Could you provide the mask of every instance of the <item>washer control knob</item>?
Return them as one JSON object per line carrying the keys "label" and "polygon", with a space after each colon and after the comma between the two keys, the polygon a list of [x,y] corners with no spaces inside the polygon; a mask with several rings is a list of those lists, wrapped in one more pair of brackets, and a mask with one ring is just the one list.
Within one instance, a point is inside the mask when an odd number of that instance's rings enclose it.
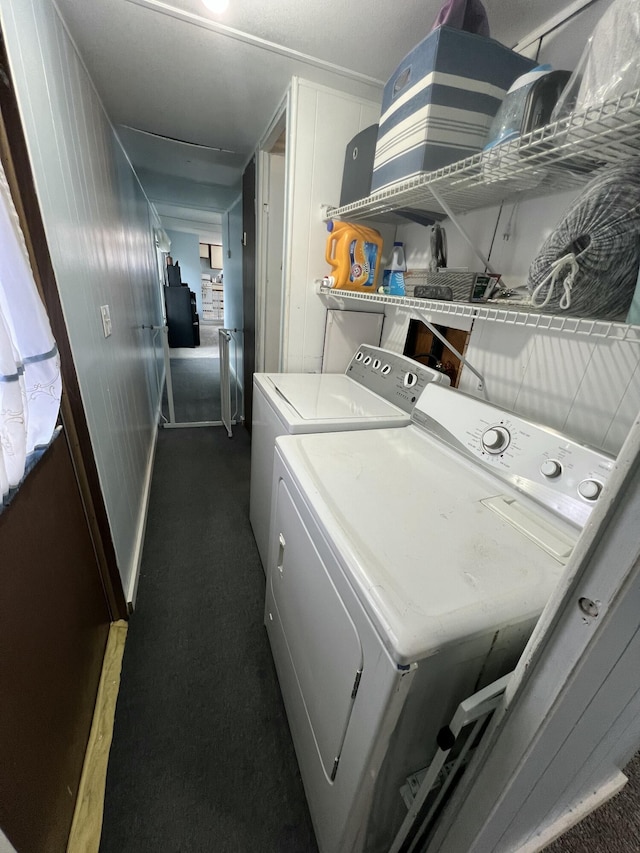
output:
{"label": "washer control knob", "polygon": [[373,362],[373,366],[372,364],[374,370],[378,370],[380,368],[381,364],[381,363],[380,359],[375,358]]}
{"label": "washer control knob", "polygon": [[418,379],[417,374],[410,371],[405,374],[404,381],[404,386],[408,388],[412,387],[417,383]]}
{"label": "washer control knob", "polygon": [[488,453],[497,454],[503,452],[509,445],[511,436],[508,431],[503,427],[497,426],[486,430],[482,436],[482,446]]}
{"label": "washer control knob", "polygon": [[592,479],[585,479],[578,486],[578,491],[579,495],[587,500],[594,501],[598,498],[602,489],[602,484]]}
{"label": "washer control knob", "polygon": [[372,359],[370,355],[366,355],[363,361],[363,363],[366,367],[367,366],[372,363]]}
{"label": "washer control knob", "polygon": [[355,357],[355,360],[359,362],[362,361],[362,360],[364,356],[362,351],[358,351]]}
{"label": "washer control knob", "polygon": [[548,459],[543,462],[540,469],[541,474],[545,477],[550,479],[557,478],[562,472],[562,465],[556,460]]}
{"label": "washer control knob", "polygon": [[381,371],[382,375],[386,376],[390,374],[392,369],[390,364],[386,364],[382,367]]}

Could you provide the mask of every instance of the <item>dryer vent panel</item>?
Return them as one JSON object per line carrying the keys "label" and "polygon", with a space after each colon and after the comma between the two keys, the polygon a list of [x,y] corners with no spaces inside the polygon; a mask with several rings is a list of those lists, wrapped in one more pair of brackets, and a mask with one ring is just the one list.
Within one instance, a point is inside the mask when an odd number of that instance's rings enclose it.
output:
{"label": "dryer vent panel", "polygon": [[[458,387],[461,370],[461,362],[426,326],[422,321],[415,319],[410,319],[403,354],[410,357],[423,364],[435,369],[439,370],[449,376],[452,387]],[[464,355],[470,336],[470,331],[439,325],[435,325],[439,332],[457,350]]]}

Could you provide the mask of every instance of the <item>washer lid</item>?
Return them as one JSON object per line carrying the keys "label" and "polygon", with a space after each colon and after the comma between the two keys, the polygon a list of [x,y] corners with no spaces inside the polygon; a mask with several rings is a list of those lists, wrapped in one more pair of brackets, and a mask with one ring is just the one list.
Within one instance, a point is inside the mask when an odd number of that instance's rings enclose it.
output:
{"label": "washer lid", "polygon": [[379,419],[392,425],[409,422],[409,416],[397,407],[343,374],[263,374],[257,381],[269,395],[272,403],[282,409],[284,404],[287,418],[304,421],[338,421],[343,422]]}
{"label": "washer lid", "polygon": [[[539,544],[545,528],[575,540],[577,531],[538,508],[530,500],[413,425],[406,428],[282,437],[277,440],[277,448],[337,555],[360,600],[377,627],[384,643],[398,663],[407,664],[435,653],[440,647],[537,617],[562,571],[562,563]],[[519,527],[485,502],[501,493],[520,503]],[[527,516],[531,521],[532,535],[528,535]]]}

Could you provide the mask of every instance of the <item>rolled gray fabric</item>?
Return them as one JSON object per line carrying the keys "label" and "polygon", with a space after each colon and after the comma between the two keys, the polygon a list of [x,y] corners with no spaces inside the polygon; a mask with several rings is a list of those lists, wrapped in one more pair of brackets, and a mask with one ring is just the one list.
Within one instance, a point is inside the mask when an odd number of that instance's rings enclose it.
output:
{"label": "rolled gray fabric", "polygon": [[534,305],[544,312],[611,320],[624,320],[629,309],[637,281],[640,262],[640,158],[621,165],[607,169],[590,182],[583,192],[571,205],[554,231],[545,242],[531,265],[527,284]]}

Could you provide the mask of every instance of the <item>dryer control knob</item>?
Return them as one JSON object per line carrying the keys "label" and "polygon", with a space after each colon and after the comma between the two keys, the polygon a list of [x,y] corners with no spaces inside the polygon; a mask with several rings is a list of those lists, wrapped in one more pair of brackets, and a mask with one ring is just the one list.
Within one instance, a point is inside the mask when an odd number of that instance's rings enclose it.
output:
{"label": "dryer control knob", "polygon": [[404,379],[404,383],[403,383],[405,387],[410,388],[414,386],[418,382],[418,377],[416,373],[410,372],[406,372]]}
{"label": "dryer control knob", "polygon": [[546,460],[541,464],[540,473],[547,478],[552,479],[560,476],[562,469],[561,464],[556,460]]}
{"label": "dryer control knob", "polygon": [[503,427],[498,426],[487,429],[482,436],[482,446],[488,453],[497,454],[503,452],[509,445],[511,436],[508,431]]}
{"label": "dryer control knob", "polygon": [[594,501],[598,498],[602,489],[602,484],[592,479],[586,479],[578,485],[578,494],[587,500]]}

